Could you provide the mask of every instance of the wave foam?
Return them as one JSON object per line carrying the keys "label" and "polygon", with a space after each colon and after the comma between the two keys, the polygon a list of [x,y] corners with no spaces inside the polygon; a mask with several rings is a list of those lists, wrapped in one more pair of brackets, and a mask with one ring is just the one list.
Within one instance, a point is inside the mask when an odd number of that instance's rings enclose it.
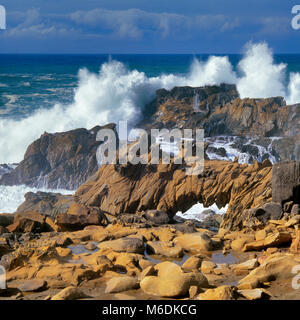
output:
{"label": "wave foam", "polygon": [[45,131],[52,132],[60,132],[82,127],[89,128],[94,126],[122,120],[128,120],[132,126],[141,118],[144,106],[154,98],[155,91],[160,88],[170,89],[176,86],[192,86],[217,85],[223,82],[236,84],[241,97],[261,98],[281,95],[285,97],[288,103],[292,104],[300,101],[300,74],[290,74],[290,82],[287,89],[284,84],[284,76],[286,72],[286,65],[282,64],[276,65],[273,60],[272,52],[266,43],[250,44],[244,56],[240,62],[236,72],[227,57],[212,56],[205,62],[195,59],[188,74],[184,76],[170,74],[157,77],[147,77],[145,73],[134,70],[130,71],[119,61],[110,61],[102,65],[98,74],[92,73],[85,69],[79,71],[78,85],[74,93],[74,101],[69,105],[57,104],[50,109],[40,109],[30,116],[21,120],[0,120],[0,134],[1,138],[0,151],[0,162],[19,162],[22,158],[27,147]]}

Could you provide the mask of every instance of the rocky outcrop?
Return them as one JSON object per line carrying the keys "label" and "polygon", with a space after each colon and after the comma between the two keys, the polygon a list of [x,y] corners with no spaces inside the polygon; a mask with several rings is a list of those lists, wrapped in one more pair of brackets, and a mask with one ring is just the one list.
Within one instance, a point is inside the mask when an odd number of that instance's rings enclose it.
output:
{"label": "rocky outcrop", "polygon": [[273,166],[272,181],[272,195],[273,201],[277,202],[283,205],[288,202],[291,202],[295,204],[300,204],[300,161],[287,161],[285,162],[277,163]]}
{"label": "rocky outcrop", "polygon": [[222,225],[226,228],[238,228],[241,223],[241,214],[243,210],[261,205],[271,200],[271,187],[272,167],[268,160],[262,164],[249,165],[222,161],[206,161],[203,173],[198,176],[187,176],[183,165],[176,165],[172,163],[168,165],[129,165],[125,166],[113,165],[106,165],[100,168],[93,180],[88,181],[79,188],[74,197],[75,201],[84,205],[97,207],[104,211],[114,215],[126,213],[134,213],[152,209],[164,211],[171,217],[179,211],[186,211],[195,203],[200,202],[208,207],[215,203],[221,208],[228,204],[228,210],[224,217]]}
{"label": "rocky outcrop", "polygon": [[[239,152],[250,155],[248,162],[252,163],[254,158],[260,161],[271,157],[276,161],[300,159],[300,105],[287,105],[282,97],[276,97],[264,99],[240,99],[234,85],[222,85],[195,88],[187,87],[176,87],[169,91],[164,89],[158,90],[156,94],[156,98],[146,109],[148,113],[145,119],[141,125],[149,129],[154,128],[204,128],[205,136],[208,140],[208,151],[215,153],[220,157],[228,157],[226,150],[219,145],[216,149],[210,137],[225,136],[222,144],[230,145]],[[199,106],[195,111],[195,97],[198,93]],[[230,136],[238,139],[232,143],[225,140]],[[260,153],[265,150],[264,154]]]}
{"label": "rocky outcrop", "polygon": [[24,213],[29,211],[33,211],[37,212],[41,214],[50,216],[53,218],[55,218],[59,212],[61,214],[67,213],[69,209],[74,202],[71,195],[63,195],[56,193],[37,192],[37,193],[29,192],[25,194],[25,201],[17,208],[17,213]]}
{"label": "rocky outcrop", "polygon": [[[46,132],[37,140],[29,146],[24,156],[24,160],[12,171],[4,174],[0,180],[0,184],[5,185],[16,185],[23,184],[34,187],[58,188],[74,190],[96,172],[98,168],[96,153],[98,147],[101,142],[96,142],[96,134],[102,127],[98,126],[90,130],[82,129],[78,129],[67,132],[51,134]],[[115,125],[111,124],[104,127],[115,129]]]}
{"label": "rocky outcrop", "polygon": [[[147,119],[149,126],[157,128],[189,128],[204,127],[207,136],[225,135],[238,136],[266,137],[275,136],[293,136],[300,133],[300,110],[299,105],[295,105],[287,106],[283,98],[278,97],[263,99],[240,99],[235,87],[235,85],[224,85],[218,86],[211,86],[195,88],[187,87],[176,87],[169,91],[164,89],[158,90],[156,98],[149,108],[155,111],[152,117]],[[194,108],[194,98],[196,93],[199,97],[199,110],[197,113]]]}

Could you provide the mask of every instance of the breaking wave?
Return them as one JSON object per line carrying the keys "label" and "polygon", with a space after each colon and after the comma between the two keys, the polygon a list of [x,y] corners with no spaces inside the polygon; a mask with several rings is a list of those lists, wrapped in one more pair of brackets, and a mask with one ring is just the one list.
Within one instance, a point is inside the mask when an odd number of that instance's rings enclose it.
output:
{"label": "breaking wave", "polygon": [[85,69],[80,69],[78,77],[78,85],[74,92],[74,98],[72,103],[68,105],[56,104],[50,109],[40,109],[30,116],[21,120],[0,120],[0,134],[1,138],[0,151],[0,162],[10,163],[17,162],[21,160],[28,145],[40,136],[44,131],[51,132],[60,132],[82,127],[87,128],[121,120],[128,120],[132,126],[139,121],[142,116],[144,106],[154,98],[155,91],[160,88],[170,89],[176,86],[189,86],[218,85],[222,82],[236,84],[241,97],[262,98],[283,95],[288,103],[292,104],[300,101],[300,73],[293,73],[289,74],[289,84],[285,85],[286,70],[287,66],[283,64],[275,64],[272,52],[266,43],[248,44],[244,55],[235,71],[227,56],[210,56],[207,61],[201,61],[194,59],[189,72],[183,76],[172,74],[164,74],[158,77],[148,77],[142,72],[127,69],[121,62],[111,60],[102,65],[98,74],[92,73]]}

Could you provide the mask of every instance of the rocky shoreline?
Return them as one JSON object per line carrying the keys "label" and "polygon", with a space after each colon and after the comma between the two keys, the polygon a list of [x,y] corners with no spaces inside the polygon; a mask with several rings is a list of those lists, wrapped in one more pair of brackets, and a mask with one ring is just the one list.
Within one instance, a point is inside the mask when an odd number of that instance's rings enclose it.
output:
{"label": "rocky shoreline", "polygon": [[[242,299],[296,299],[300,296],[292,286],[293,273],[292,268],[300,264],[300,249],[299,162],[278,163],[271,171],[273,183],[272,196],[278,202],[262,202],[260,207],[243,210],[243,224],[235,224],[236,217],[230,214],[230,206],[224,217],[221,228],[216,232],[199,227],[195,221],[177,222],[172,219],[172,215],[161,210],[147,210],[134,214],[114,212],[109,214],[101,209],[101,205],[91,207],[78,202],[78,194],[72,200],[66,196],[56,196],[57,201],[53,201],[54,194],[27,195],[27,199],[15,215],[0,215],[1,234],[0,239],[1,264],[7,271],[7,289],[0,291],[1,299],[50,299],[54,300],[85,299],[193,299],[197,300]],[[68,202],[66,213],[47,215],[47,209]],[[44,208],[45,212],[27,211],[29,201],[35,202],[35,208]],[[286,193],[280,191],[282,184],[275,182],[284,178]]]}
{"label": "rocky shoreline", "polygon": [[[37,187],[41,181],[47,182],[47,186],[77,189],[73,196],[42,192],[27,193],[24,201],[13,214],[0,214],[0,265],[6,269],[6,289],[0,289],[0,300],[105,300],[166,299],[215,300],[300,299],[299,290],[294,289],[296,269],[300,264],[300,184],[299,141],[299,106],[286,106],[282,98],[239,100],[234,86],[196,88],[202,102],[196,115],[191,108],[195,88],[176,88],[170,91],[160,90],[152,104],[153,113],[141,124],[146,129],[153,125],[167,127],[198,126],[217,131],[211,134],[228,134],[229,127],[242,138],[248,133],[268,139],[279,134],[285,139],[286,149],[282,154],[288,154],[292,150],[292,159],[273,163],[267,158],[260,162],[254,160],[253,164],[239,163],[238,158],[233,161],[208,159],[207,152],[222,152],[206,146],[205,170],[197,176],[186,176],[184,164],[132,165],[105,165],[97,170],[95,133],[99,127],[90,130],[80,129],[65,133],[51,134],[46,133],[29,147],[23,160],[18,166],[3,173],[0,183],[6,185],[23,183]],[[210,216],[205,222],[173,218],[179,210],[183,212],[198,202],[207,207],[215,204],[220,208],[227,206],[227,212],[221,217]],[[115,124],[105,126],[115,130]]]}

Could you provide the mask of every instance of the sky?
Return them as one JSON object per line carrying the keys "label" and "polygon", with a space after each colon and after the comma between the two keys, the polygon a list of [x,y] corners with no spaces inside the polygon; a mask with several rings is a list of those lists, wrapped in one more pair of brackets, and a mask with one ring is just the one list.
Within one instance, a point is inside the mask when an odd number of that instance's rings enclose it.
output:
{"label": "sky", "polygon": [[247,42],[267,41],[275,53],[300,53],[300,30],[295,30],[291,27],[292,13],[292,7],[300,1],[288,0],[148,0],[28,0],[0,0],[0,4],[6,8],[7,30],[0,30],[0,53],[125,53],[220,53],[243,53],[243,48]]}

